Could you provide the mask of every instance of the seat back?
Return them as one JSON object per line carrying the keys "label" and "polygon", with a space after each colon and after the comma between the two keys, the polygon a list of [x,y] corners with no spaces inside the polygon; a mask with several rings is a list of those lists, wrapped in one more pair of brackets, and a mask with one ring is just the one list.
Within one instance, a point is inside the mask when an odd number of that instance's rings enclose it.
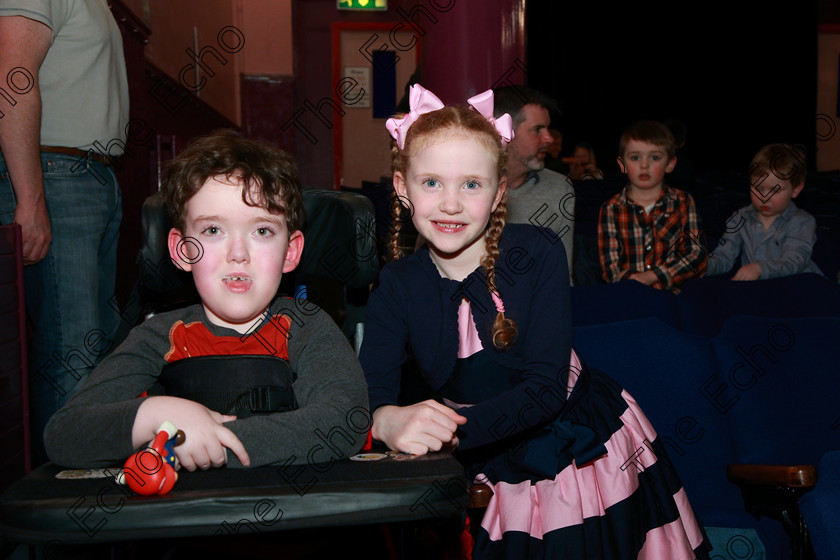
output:
{"label": "seat back", "polygon": [[736,463],[775,464],[816,464],[825,452],[840,448],[840,383],[836,382],[840,371],[835,354],[830,349],[836,347],[840,333],[840,317],[779,318],[746,316],[734,316],[726,320],[720,333],[711,341],[723,382],[715,397],[721,413],[729,424],[736,450]]}
{"label": "seat back", "polygon": [[378,271],[378,257],[376,245],[376,223],[373,203],[364,195],[349,192],[330,190],[308,190],[304,192],[306,218],[303,229],[305,245],[298,271],[303,275],[328,277],[349,288],[365,288],[376,279]]}
{"label": "seat back", "polygon": [[743,315],[770,317],[813,317],[840,316],[840,286],[816,274],[800,274],[752,282],[734,282],[726,279],[698,278],[688,281],[676,299],[681,328],[685,331],[710,337],[717,335],[728,317]]}
{"label": "seat back", "polygon": [[647,318],[655,318],[675,328],[680,328],[675,296],[669,291],[654,289],[632,280],[627,280],[609,284],[589,286],[575,286],[571,289],[572,321],[575,326],[593,325]]}
{"label": "seat back", "polygon": [[[728,510],[736,516],[743,510],[737,489],[726,481],[726,465],[732,462],[735,455],[726,421],[701,395],[701,387],[720,385],[709,341],[703,337],[686,334],[653,317],[605,324],[574,327],[574,346],[588,366],[601,370],[617,381],[635,399],[656,430],[662,448],[673,463],[694,508],[707,519],[711,511],[717,516],[721,510]],[[714,523],[722,523],[719,516]]]}

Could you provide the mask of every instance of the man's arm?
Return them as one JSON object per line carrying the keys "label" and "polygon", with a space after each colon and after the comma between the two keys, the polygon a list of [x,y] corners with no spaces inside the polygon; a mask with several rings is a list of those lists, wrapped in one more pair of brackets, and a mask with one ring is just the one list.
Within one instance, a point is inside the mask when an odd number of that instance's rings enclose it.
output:
{"label": "man's arm", "polygon": [[35,84],[26,94],[14,95],[15,105],[4,107],[3,116],[0,120],[0,149],[6,162],[17,202],[13,221],[22,225],[24,264],[33,264],[43,259],[47,254],[51,240],[51,231],[44,191],[40,154],[41,100],[38,77],[40,67],[51,45],[52,31],[46,25],[21,16],[2,16],[0,20],[0,75],[5,76],[16,67],[24,68],[33,77]]}

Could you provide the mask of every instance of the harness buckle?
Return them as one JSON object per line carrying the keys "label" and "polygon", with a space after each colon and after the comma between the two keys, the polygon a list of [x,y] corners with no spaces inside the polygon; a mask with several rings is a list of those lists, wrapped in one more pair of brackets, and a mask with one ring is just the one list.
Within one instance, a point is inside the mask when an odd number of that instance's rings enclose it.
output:
{"label": "harness buckle", "polygon": [[256,413],[264,413],[276,411],[279,403],[272,403],[271,395],[273,387],[268,386],[252,386],[250,389],[249,399],[251,412]]}

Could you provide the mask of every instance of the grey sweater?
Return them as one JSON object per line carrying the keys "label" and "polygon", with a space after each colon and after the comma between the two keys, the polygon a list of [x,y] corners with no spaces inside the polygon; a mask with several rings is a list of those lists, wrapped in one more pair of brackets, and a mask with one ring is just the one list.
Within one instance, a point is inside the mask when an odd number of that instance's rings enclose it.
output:
{"label": "grey sweater", "polygon": [[[575,193],[573,185],[566,175],[560,174],[547,169],[536,172],[530,172],[524,183],[516,188],[507,188],[507,212],[506,223],[523,223],[546,227],[553,231],[564,245],[570,277],[570,282],[573,260],[574,223],[575,207]],[[553,243],[557,242],[553,239],[549,240]]]}
{"label": "grey sweater", "polygon": [[[362,370],[347,340],[329,316],[310,302],[279,298],[271,305],[271,315],[285,314],[291,319],[288,334],[284,332],[281,342],[287,343],[289,365],[297,375],[293,388],[299,406],[298,410],[251,416],[224,423],[240,440],[249,454],[252,467],[279,462],[287,465],[327,462],[352,455],[359,450],[366,437],[369,424],[367,388]],[[203,344],[233,342],[244,339],[238,332],[212,324],[207,318],[202,305],[196,305],[154,316],[132,330],[125,341],[99,364],[84,383],[49,421],[44,436],[48,457],[59,465],[80,468],[120,464],[133,453],[132,430],[138,408],[145,399],[137,398],[155,383],[174,345],[169,334],[180,320],[188,326],[197,322],[206,326]],[[242,467],[234,453],[228,453],[228,467]],[[268,322],[261,329],[276,329],[273,322]]]}

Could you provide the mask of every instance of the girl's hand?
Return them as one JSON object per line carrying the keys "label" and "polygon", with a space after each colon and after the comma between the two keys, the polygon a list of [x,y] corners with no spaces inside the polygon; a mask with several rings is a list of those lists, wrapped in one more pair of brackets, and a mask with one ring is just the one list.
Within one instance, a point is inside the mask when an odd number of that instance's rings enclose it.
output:
{"label": "girl's hand", "polygon": [[755,262],[742,266],[733,277],[732,280],[737,281],[750,281],[759,279],[761,275],[761,267],[759,262]]}
{"label": "girl's hand", "polygon": [[175,447],[175,454],[182,467],[189,471],[223,466],[227,461],[227,449],[233,451],[243,465],[247,467],[250,463],[249,456],[243,445],[233,432],[221,424],[235,420],[235,416],[223,415],[209,409],[198,403],[185,399],[163,396],[146,399],[140,407],[135,418],[132,435],[134,446],[139,448],[154,438],[154,432],[163,420],[169,420],[185,433],[184,444]]}
{"label": "girl's hand", "polygon": [[434,400],[429,400],[403,407],[390,405],[379,407],[373,415],[372,437],[386,444],[390,449],[416,455],[421,455],[442,449],[446,445],[457,445],[456,431],[458,426],[465,424],[467,420],[452,409]]}

